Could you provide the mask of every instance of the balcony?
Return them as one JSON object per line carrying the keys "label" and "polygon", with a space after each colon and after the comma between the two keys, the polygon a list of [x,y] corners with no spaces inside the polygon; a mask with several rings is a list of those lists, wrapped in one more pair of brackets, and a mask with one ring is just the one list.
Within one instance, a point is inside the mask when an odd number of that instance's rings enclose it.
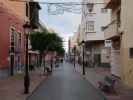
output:
{"label": "balcony", "polygon": [[37,29],[39,24],[39,11],[41,8],[39,4],[40,3],[34,2],[30,2],[29,6],[30,4],[30,22],[33,29]]}
{"label": "balcony", "polygon": [[91,33],[90,31],[88,34],[87,32],[84,38],[86,41],[103,41],[104,39],[104,33],[100,33],[94,32]]}
{"label": "balcony", "polygon": [[106,6],[105,4],[105,8],[114,9],[120,6],[121,4],[121,0],[105,0]]}
{"label": "balcony", "polygon": [[104,26],[104,33],[105,39],[111,39],[117,37],[119,37],[119,33],[118,28],[119,30],[119,25],[117,20],[112,21],[109,25],[108,24],[105,28]]}

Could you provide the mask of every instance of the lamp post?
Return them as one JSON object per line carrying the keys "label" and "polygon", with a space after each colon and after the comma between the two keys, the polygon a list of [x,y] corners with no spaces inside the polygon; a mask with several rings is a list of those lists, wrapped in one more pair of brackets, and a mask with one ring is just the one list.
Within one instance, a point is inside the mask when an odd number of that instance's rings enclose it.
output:
{"label": "lamp post", "polygon": [[85,75],[85,67],[84,56],[85,50],[84,52],[85,46],[85,41],[83,39],[82,44],[82,49],[83,47],[82,51],[83,49],[82,54],[83,58],[81,59],[83,59],[82,63],[83,67],[83,71],[82,74]]}
{"label": "lamp post", "polygon": [[75,62],[76,58],[75,60],[76,52],[76,47],[75,45],[73,50],[74,54],[74,69],[75,67]]}
{"label": "lamp post", "polygon": [[31,26],[30,26],[29,22],[26,22],[23,26],[25,34],[25,43],[26,41],[25,49],[26,53],[25,51],[25,69],[24,82],[24,93],[27,94],[29,93],[30,80],[29,73],[28,58],[28,39]]}

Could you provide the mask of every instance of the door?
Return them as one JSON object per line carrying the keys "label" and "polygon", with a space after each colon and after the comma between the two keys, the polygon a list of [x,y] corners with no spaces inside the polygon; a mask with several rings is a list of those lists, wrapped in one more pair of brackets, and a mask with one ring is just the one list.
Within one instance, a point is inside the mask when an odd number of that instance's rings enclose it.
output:
{"label": "door", "polygon": [[120,50],[113,50],[112,48],[111,53],[111,72],[112,74],[117,76],[120,77],[121,77],[121,67],[120,63],[121,65],[120,58]]}

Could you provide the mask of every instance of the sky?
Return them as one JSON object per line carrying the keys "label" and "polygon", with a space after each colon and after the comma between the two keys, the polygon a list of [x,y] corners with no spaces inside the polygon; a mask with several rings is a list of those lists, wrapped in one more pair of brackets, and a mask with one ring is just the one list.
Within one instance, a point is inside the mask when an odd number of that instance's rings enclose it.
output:
{"label": "sky", "polygon": [[[67,51],[68,47],[68,41],[69,37],[73,35],[74,32],[76,32],[81,21],[81,14],[67,13],[62,14],[64,15],[50,15],[47,11],[47,6],[43,4],[40,4],[42,9],[41,8],[40,15],[40,20],[46,25],[51,28],[55,30],[55,32],[59,33],[60,36],[63,37],[64,43],[64,47]],[[72,0],[66,0],[68,1],[64,0],[39,0],[37,1],[52,2],[73,2]],[[74,2],[79,2],[81,0],[74,0]]]}

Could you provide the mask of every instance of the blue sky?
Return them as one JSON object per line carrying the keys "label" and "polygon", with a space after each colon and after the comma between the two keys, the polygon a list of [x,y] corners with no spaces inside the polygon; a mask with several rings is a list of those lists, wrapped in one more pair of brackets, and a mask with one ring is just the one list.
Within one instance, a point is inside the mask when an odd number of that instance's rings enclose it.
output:
{"label": "blue sky", "polygon": [[[47,10],[47,6],[43,4],[40,4],[42,9],[41,8],[40,15],[40,20],[49,27],[53,29],[57,32],[59,33],[59,35],[63,37],[66,42],[65,41],[64,46],[67,50],[67,42],[69,37],[72,36],[75,31],[77,31],[78,27],[78,25],[79,25],[81,21],[80,22],[81,18],[81,15],[80,14],[66,13],[62,14],[64,15],[52,15],[48,14]],[[68,1],[64,0],[39,0],[37,1],[52,2],[64,2],[62,1],[69,2],[73,2],[72,0],[66,0]],[[74,0],[74,2],[79,2],[81,0]]]}

